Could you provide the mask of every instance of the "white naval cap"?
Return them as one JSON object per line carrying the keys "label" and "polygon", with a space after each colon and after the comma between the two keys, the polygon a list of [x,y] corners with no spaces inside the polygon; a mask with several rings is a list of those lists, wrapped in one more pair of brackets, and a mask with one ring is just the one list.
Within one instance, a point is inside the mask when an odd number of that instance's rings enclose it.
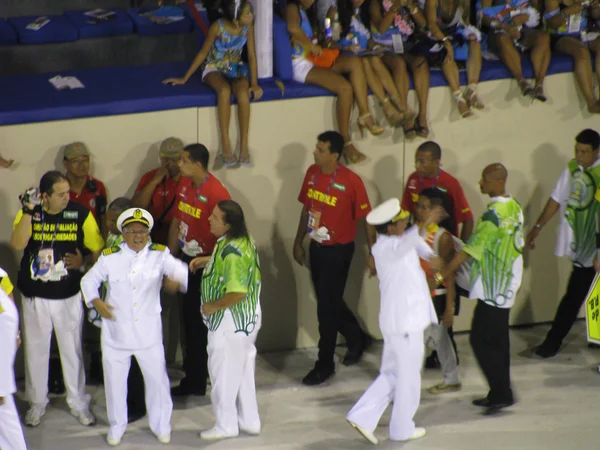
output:
{"label": "white naval cap", "polygon": [[139,208],[131,208],[124,211],[118,218],[117,222],[117,226],[118,230],[122,232],[124,227],[132,223],[140,223],[146,226],[151,230],[153,228],[154,222],[152,215],[147,211],[143,209]]}
{"label": "white naval cap", "polygon": [[390,222],[395,222],[406,219],[410,216],[409,212],[402,209],[398,198],[392,198],[385,201],[373,209],[366,217],[367,223],[371,225],[383,225]]}

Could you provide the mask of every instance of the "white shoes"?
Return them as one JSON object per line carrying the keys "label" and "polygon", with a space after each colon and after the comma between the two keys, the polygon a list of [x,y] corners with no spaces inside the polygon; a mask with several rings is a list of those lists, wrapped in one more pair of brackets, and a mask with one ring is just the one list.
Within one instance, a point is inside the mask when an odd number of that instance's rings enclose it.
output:
{"label": "white shoes", "polygon": [[348,423],[362,435],[366,440],[375,445],[379,442],[377,438],[374,434],[374,433],[349,420],[348,419]]}
{"label": "white shoes", "polygon": [[238,433],[229,435],[224,433],[217,429],[218,428],[213,427],[211,429],[203,431],[199,434],[200,438],[204,440],[218,440],[236,437],[238,436]]}
{"label": "white shoes", "polygon": [[46,405],[40,405],[32,404],[27,412],[24,420],[25,424],[30,427],[37,427],[40,423],[42,418],[46,413]]}
{"label": "white shoes", "polygon": [[107,437],[107,442],[109,446],[113,446],[114,447],[119,445],[121,441],[121,437],[114,437],[109,434]]}
{"label": "white shoes", "polygon": [[159,435],[157,435],[157,438],[160,443],[165,444],[169,444],[171,441],[171,433],[167,433],[169,434]]}
{"label": "white shoes", "polygon": [[260,427],[254,428],[244,428],[240,427],[240,431],[249,435],[256,436],[260,435],[261,429]]}
{"label": "white shoes", "polygon": [[426,434],[426,429],[422,427],[416,427],[412,436],[406,439],[401,440],[404,441],[409,441],[418,439],[424,437]]}
{"label": "white shoes", "polygon": [[91,426],[96,424],[96,419],[87,406],[86,408],[80,410],[74,409],[70,410],[71,415],[77,418],[82,425],[87,426]]}

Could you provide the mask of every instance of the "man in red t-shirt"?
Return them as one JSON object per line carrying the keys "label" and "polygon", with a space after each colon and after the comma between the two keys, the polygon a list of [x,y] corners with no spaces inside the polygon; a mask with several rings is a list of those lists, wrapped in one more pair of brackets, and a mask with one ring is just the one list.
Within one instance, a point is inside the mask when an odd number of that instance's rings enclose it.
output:
{"label": "man in red t-shirt", "polygon": [[[344,302],[343,295],[354,250],[354,243],[359,223],[372,209],[363,183],[359,176],[339,163],[339,158],[343,151],[344,139],[338,132],[328,131],[319,135],[314,155],[315,163],[308,169],[298,199],[303,205],[293,250],[294,258],[298,264],[305,265],[305,254],[302,244],[307,233],[311,240],[309,253],[311,276],[317,300],[317,315],[319,323],[319,355],[315,366],[302,381],[307,385],[319,385],[335,373],[334,355],[338,331],[346,338],[348,350],[343,360],[343,365],[351,365],[359,362],[365,349],[370,342],[370,337],[362,331],[356,318]],[[369,249],[375,240],[374,228],[367,227]],[[370,267],[375,267],[370,257]]]}
{"label": "man in red t-shirt", "polygon": [[[209,152],[203,144],[192,144],[184,147],[179,164],[182,176],[176,195],[176,213],[169,230],[168,245],[173,255],[178,255],[186,263],[199,256],[211,255],[217,238],[211,233],[208,220],[215,206],[222,200],[231,200],[230,194],[218,179],[208,172]],[[202,276],[202,269],[188,275],[188,286],[187,293],[183,295],[183,322],[185,342],[184,351],[184,366],[185,376],[180,385],[172,389],[172,395],[205,395],[207,380],[207,329],[201,315],[200,284]]]}
{"label": "man in red t-shirt", "polygon": [[170,137],[161,142],[159,153],[161,166],[148,172],[142,176],[133,198],[134,206],[148,210],[152,214],[154,221],[151,237],[153,242],[168,245],[168,236],[170,224],[177,212],[176,193],[180,178],[180,172],[179,163],[184,146],[183,142],[179,138]]}
{"label": "man in red t-shirt", "polygon": [[[412,217],[416,217],[416,208],[419,198],[419,193],[426,188],[435,187],[446,192],[452,211],[453,229],[447,230],[465,242],[469,239],[473,229],[473,215],[459,182],[449,174],[440,168],[441,156],[441,147],[433,141],[428,141],[418,146],[415,157],[416,172],[411,173],[407,181],[402,200],[402,208],[411,212]],[[463,225],[459,235],[459,224]]]}
{"label": "man in red t-shirt", "polygon": [[86,145],[80,141],[68,144],[64,148],[63,164],[66,170],[66,176],[70,184],[70,197],[71,201],[84,205],[91,211],[98,224],[104,238],[107,236],[106,215],[107,201],[107,192],[104,184],[99,180],[89,175],[90,167],[90,153]]}

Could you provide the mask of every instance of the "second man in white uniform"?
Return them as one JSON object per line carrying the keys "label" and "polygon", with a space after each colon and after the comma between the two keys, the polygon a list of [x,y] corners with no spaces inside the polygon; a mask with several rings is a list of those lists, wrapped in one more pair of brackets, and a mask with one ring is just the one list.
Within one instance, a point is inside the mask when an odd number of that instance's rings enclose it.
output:
{"label": "second man in white uniform", "polygon": [[[374,432],[382,415],[393,400],[393,406],[389,427],[391,440],[402,441],[417,439],[425,435],[427,430],[415,426],[413,418],[419,405],[421,385],[421,370],[424,353],[424,330],[437,321],[424,271],[421,267],[419,257],[427,260],[432,267],[440,265],[440,260],[420,236],[416,226],[406,232],[410,213],[401,209],[399,199],[393,198],[373,209],[367,216],[367,223],[374,225],[378,235],[372,250],[379,282],[381,302],[379,320],[384,342],[380,374],[346,416],[349,423],[374,445],[378,442]],[[431,222],[425,221],[425,227]]]}

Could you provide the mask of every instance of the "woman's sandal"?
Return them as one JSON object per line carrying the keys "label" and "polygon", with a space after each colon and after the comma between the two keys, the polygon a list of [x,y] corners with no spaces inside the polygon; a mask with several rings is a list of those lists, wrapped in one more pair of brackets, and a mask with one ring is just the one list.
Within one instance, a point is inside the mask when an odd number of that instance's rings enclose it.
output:
{"label": "woman's sandal", "polygon": [[546,102],[547,98],[544,93],[544,90],[542,85],[536,85],[533,89],[532,95],[534,99],[536,99],[542,102]]}
{"label": "woman's sandal", "polygon": [[239,158],[239,163],[241,166],[245,166],[248,167],[252,165],[252,161],[251,156],[249,153],[243,154],[240,153]]}
{"label": "woman's sandal", "polygon": [[419,137],[426,138],[430,135],[430,131],[426,125],[424,127],[420,124],[418,118],[415,122],[414,128],[416,132],[416,133]]}
{"label": "woman's sandal", "polygon": [[[344,142],[344,151],[342,156],[347,165],[353,164],[357,164],[366,160],[366,156],[362,153],[356,149],[351,141]],[[355,150],[349,155],[346,149],[351,147]]]}
{"label": "woman's sandal", "polygon": [[532,95],[534,90],[533,89],[530,84],[527,80],[523,78],[523,79],[519,80],[518,83],[520,89],[523,96],[530,96]]}
{"label": "woman's sandal", "polygon": [[239,162],[237,157],[235,153],[228,154],[224,153],[220,153],[219,156],[222,162],[224,167],[230,167],[235,166]]}
{"label": "woman's sandal", "polygon": [[389,97],[386,97],[384,101],[380,103],[384,113],[384,114],[390,126],[395,128],[399,126],[403,123],[404,119],[404,114],[397,109],[391,102]]}
{"label": "woman's sandal", "polygon": [[414,117],[409,120],[405,120],[402,126],[404,131],[405,139],[412,141],[416,136],[416,132],[415,119]]}
{"label": "woman's sandal", "polygon": [[472,88],[470,84],[465,91],[464,94],[468,104],[475,109],[482,110],[485,108],[485,104],[481,101],[477,94],[476,86]]}
{"label": "woman's sandal", "polygon": [[475,114],[470,110],[470,106],[465,98],[463,94],[460,90],[456,90],[458,91],[453,92],[454,97],[457,103],[457,108],[460,114],[461,118],[465,118],[473,116]]}

